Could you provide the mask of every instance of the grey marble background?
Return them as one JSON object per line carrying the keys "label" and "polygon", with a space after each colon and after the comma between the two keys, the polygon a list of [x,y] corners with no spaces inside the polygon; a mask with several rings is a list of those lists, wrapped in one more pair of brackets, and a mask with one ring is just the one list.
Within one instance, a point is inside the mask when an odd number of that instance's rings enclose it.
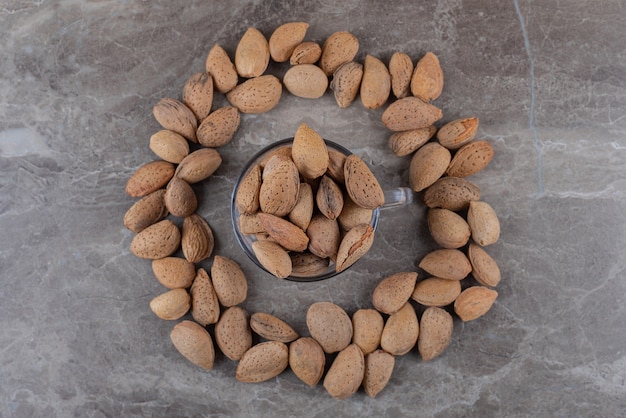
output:
{"label": "grey marble background", "polygon": [[[0,0],[0,364],[0,417],[261,416],[439,416],[579,416],[618,417],[626,411],[626,169],[626,4],[622,1],[460,1],[200,1],[54,1]],[[311,23],[307,39],[321,42],[334,31],[349,30],[360,39],[359,61],[369,52],[387,61],[396,49],[418,58],[428,50],[438,54],[447,84],[436,104],[444,110],[444,121],[471,116],[480,117],[479,137],[491,141],[497,154],[490,167],[472,178],[501,217],[502,239],[489,249],[504,273],[497,302],[486,317],[464,324],[457,320],[450,348],[438,359],[423,364],[415,351],[398,359],[389,386],[374,400],[361,391],[345,402],[331,399],[320,385],[310,389],[289,372],[261,385],[241,384],[234,379],[235,364],[219,354],[213,371],[204,372],[181,357],[168,340],[173,324],[154,317],[148,301],[164,290],[152,276],[149,262],[133,257],[128,248],[133,235],[123,227],[122,217],[133,201],[123,193],[126,181],[138,166],[155,158],[148,147],[148,138],[159,128],[150,111],[160,97],[179,97],[186,78],[203,69],[208,49],[218,41],[232,56],[238,39],[250,25],[269,36],[276,26],[297,19]],[[245,115],[234,141],[220,150],[225,161],[213,177],[196,188],[204,215],[217,236],[216,253],[238,260],[251,284],[246,310],[273,312],[305,334],[305,310],[314,301],[331,300],[351,312],[370,305],[371,291],[380,278],[397,271],[414,270],[422,256],[435,247],[428,236],[420,194],[412,206],[383,212],[376,242],[368,258],[335,279],[309,284],[280,281],[258,271],[235,244],[226,207],[238,170],[251,155],[271,141],[291,136],[303,121],[362,156],[369,163],[385,188],[407,185],[408,158],[393,157],[386,144],[388,133],[380,121],[382,110],[366,111],[359,102],[339,111],[330,93],[315,102],[284,94],[280,105],[266,115]],[[281,75],[287,67],[273,64],[268,72]]]}

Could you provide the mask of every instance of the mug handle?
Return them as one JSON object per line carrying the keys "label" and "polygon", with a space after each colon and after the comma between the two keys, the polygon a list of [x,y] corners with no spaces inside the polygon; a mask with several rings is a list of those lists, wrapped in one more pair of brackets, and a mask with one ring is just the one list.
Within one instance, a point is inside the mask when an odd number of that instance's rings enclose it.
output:
{"label": "mug handle", "polygon": [[399,187],[394,189],[384,190],[384,197],[385,203],[379,208],[382,210],[404,206],[413,203],[414,193],[412,189],[408,187]]}

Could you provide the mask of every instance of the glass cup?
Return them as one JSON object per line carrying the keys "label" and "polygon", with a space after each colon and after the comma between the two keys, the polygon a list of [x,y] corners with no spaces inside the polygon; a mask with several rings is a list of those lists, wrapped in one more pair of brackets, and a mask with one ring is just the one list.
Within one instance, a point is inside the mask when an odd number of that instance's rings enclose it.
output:
{"label": "glass cup", "polygon": [[[237,208],[235,201],[238,189],[243,179],[253,167],[261,162],[271,153],[282,147],[291,146],[294,138],[287,138],[273,143],[264,148],[254,155],[244,167],[238,178],[231,196],[231,219],[234,233],[238,243],[246,255],[262,270],[267,271],[262,265],[256,257],[252,248],[252,243],[257,240],[256,236],[244,234],[240,231],[239,224],[239,220],[240,214]],[[372,217],[370,221],[372,228],[376,231],[379,221],[380,211],[389,208],[403,206],[411,203],[413,199],[413,191],[407,187],[402,187],[384,191],[385,201],[384,205],[373,210]],[[322,272],[316,275],[303,277],[291,275],[286,278],[286,280],[305,282],[317,281],[327,279],[339,274],[335,269],[334,263],[330,262],[328,267]],[[327,148],[336,150],[347,156],[352,154],[348,149],[332,141],[325,140]]]}

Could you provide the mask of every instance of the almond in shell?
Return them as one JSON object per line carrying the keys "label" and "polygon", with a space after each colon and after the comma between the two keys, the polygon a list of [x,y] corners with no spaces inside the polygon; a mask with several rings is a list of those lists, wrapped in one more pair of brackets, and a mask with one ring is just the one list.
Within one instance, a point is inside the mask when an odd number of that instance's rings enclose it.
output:
{"label": "almond in shell", "polygon": [[475,184],[463,178],[451,177],[442,177],[425,190],[423,197],[426,206],[430,208],[442,208],[454,211],[460,211],[468,208],[471,201],[475,201],[479,200],[481,195],[479,187]]}
{"label": "almond in shell", "polygon": [[411,298],[422,305],[427,306],[443,307],[453,303],[461,292],[461,285],[460,281],[454,280],[443,279],[436,277],[431,277],[417,283]]}
{"label": "almond in shell", "polygon": [[377,350],[365,356],[365,369],[363,381],[363,387],[366,394],[373,398],[385,388],[391,377],[395,363],[395,358],[393,355],[382,350]]}
{"label": "almond in shell", "polygon": [[483,286],[473,286],[464,290],[455,301],[454,306],[454,310],[461,320],[465,322],[476,319],[484,315],[490,310],[498,295],[497,291],[488,288]]}
{"label": "almond in shell", "polygon": [[269,39],[269,50],[271,58],[276,62],[284,62],[290,59],[295,48],[304,41],[309,24],[305,22],[289,22],[282,25],[275,29]]}
{"label": "almond in shell", "polygon": [[242,234],[246,235],[259,234],[265,234],[265,230],[262,224],[258,218],[258,212],[248,215],[242,213],[239,217],[239,228]]}
{"label": "almond in shell", "polygon": [[240,266],[234,261],[226,257],[215,255],[211,270],[211,274],[213,286],[220,302],[223,306],[228,307],[238,305],[245,301],[247,294],[248,286],[246,277]]}
{"label": "almond in shell", "polygon": [[363,74],[360,89],[360,96],[363,106],[368,109],[377,109],[383,106],[389,97],[391,89],[391,78],[388,70],[386,66],[380,59],[368,54],[365,59]]}
{"label": "almond in shell", "polygon": [[457,149],[469,142],[475,137],[478,128],[479,122],[478,118],[474,117],[458,119],[449,122],[442,126],[438,131],[436,136],[440,144],[449,149]]}
{"label": "almond in shell", "polygon": [[498,285],[501,279],[501,272],[496,262],[485,250],[475,243],[470,243],[468,250],[468,257],[470,260],[472,267],[472,275],[480,284],[485,286],[494,287]]}
{"label": "almond in shell", "polygon": [[238,75],[235,66],[225,50],[219,44],[214,44],[209,52],[205,64],[207,74],[208,73],[212,76],[215,90],[221,93],[226,93],[235,88],[238,82]]}
{"label": "almond in shell", "polygon": [[242,382],[249,383],[256,383],[269,380],[277,376],[287,368],[289,359],[289,351],[287,345],[281,342],[273,341],[268,341],[256,345],[250,348],[241,358],[236,370],[236,379]]}
{"label": "almond in shell", "polygon": [[374,309],[359,309],[352,315],[353,331],[353,337],[352,342],[360,347],[363,353],[366,355],[374,351],[379,347],[384,326],[384,320],[380,313]]}
{"label": "almond in shell", "polygon": [[296,331],[284,321],[271,314],[258,312],[251,315],[250,321],[250,325],[253,331],[263,338],[272,341],[287,343],[294,341],[299,337]]}
{"label": "almond in shell", "polygon": [[428,210],[427,217],[428,228],[434,241],[444,248],[459,248],[467,244],[471,234],[470,227],[463,217],[456,213],[447,209],[437,208],[432,208]]}
{"label": "almond in shell", "polygon": [[416,151],[430,140],[434,135],[437,129],[433,126],[422,128],[407,131],[397,132],[391,135],[389,139],[389,147],[395,155],[399,157],[409,155]]}
{"label": "almond in shell", "polygon": [[324,379],[323,386],[332,397],[341,400],[348,398],[356,392],[362,383],[365,371],[364,355],[359,347],[355,344],[351,344],[341,351],[334,360]]}
{"label": "almond in shell", "polygon": [[369,224],[361,224],[350,229],[342,239],[338,249],[336,263],[336,271],[340,272],[346,269],[360,259],[363,255],[367,253],[373,244],[374,238],[374,232],[373,227]]}
{"label": "almond in shell", "polygon": [[275,242],[264,240],[266,241],[256,241],[252,243],[252,249],[259,263],[270,273],[279,278],[286,278],[292,273],[292,263],[288,252]]}
{"label": "almond in shell", "polygon": [[204,72],[202,73],[195,73],[187,80],[183,88],[182,100],[195,115],[198,120],[204,119],[210,112],[212,106],[213,96],[213,77],[208,73]]}
{"label": "almond in shell", "polygon": [[149,226],[161,220],[167,216],[168,212],[164,201],[165,189],[160,189],[151,193],[134,203],[125,214],[123,222],[126,228],[133,232],[137,233]]}
{"label": "almond in shell", "polygon": [[196,263],[210,257],[214,248],[214,238],[212,230],[206,221],[200,216],[196,214],[192,214],[184,219],[182,229],[182,234],[181,245],[184,256],[190,263]]}
{"label": "almond in shell", "polygon": [[306,233],[309,238],[308,248],[311,253],[322,258],[329,258],[335,260],[337,256],[338,249],[341,238],[339,227],[336,220],[332,220],[321,214],[316,214],[312,218]]}
{"label": "almond in shell", "polygon": [[204,326],[217,323],[219,319],[220,309],[218,298],[209,275],[203,268],[199,268],[192,285],[190,289],[192,304],[191,313],[194,320],[198,323]]}
{"label": "almond in shell", "polygon": [[338,67],[342,64],[353,60],[357,53],[359,48],[359,43],[357,38],[349,32],[342,31],[333,33],[327,38],[322,47],[322,53],[319,64],[321,68],[325,73],[328,76],[332,75]]}
{"label": "almond in shell", "polygon": [[423,312],[420,322],[420,332],[418,340],[418,350],[423,361],[428,361],[433,359],[443,353],[448,346],[451,340],[453,328],[453,318],[448,312],[441,308],[435,307],[429,307]]}
{"label": "almond in shell", "polygon": [[419,324],[415,310],[408,301],[400,310],[389,316],[383,330],[381,338],[381,348],[392,355],[403,355],[409,352],[415,345],[418,339],[419,333]]}
{"label": "almond in shell", "polygon": [[186,314],[189,310],[191,305],[191,300],[188,293],[185,289],[180,288],[176,289],[173,289],[157,296],[151,300],[150,305],[151,310],[160,318],[166,320],[175,320],[180,318]]}
{"label": "almond in shell", "polygon": [[463,280],[471,271],[471,265],[468,259],[464,253],[457,249],[439,249],[431,252],[424,256],[418,266],[435,277],[450,280]]}
{"label": "almond in shell", "polygon": [[259,77],[264,73],[269,63],[270,53],[268,42],[264,35],[258,29],[250,27],[244,34],[237,45],[235,53],[235,67],[240,76],[246,78]]}
{"label": "almond in shell", "polygon": [[316,99],[322,97],[328,88],[328,78],[324,72],[317,66],[312,64],[299,64],[289,68],[283,78],[283,82],[287,90],[292,94],[299,97],[311,99]]}
{"label": "almond in shell", "polygon": [[259,164],[253,166],[250,170],[242,179],[238,187],[235,199],[236,206],[240,214],[249,215],[258,211],[259,207],[259,194],[261,183],[261,170]]}
{"label": "almond in shell", "polygon": [[321,179],[317,192],[316,197],[317,208],[323,215],[332,220],[335,220],[341,214],[344,204],[343,193],[340,187],[328,176],[324,175]]}
{"label": "almond in shell", "polygon": [[384,203],[384,194],[381,187],[376,178],[365,162],[361,158],[354,154],[347,157],[344,163],[344,170],[345,186],[348,194],[353,201],[358,205],[364,208],[370,209],[374,209],[380,206]]}
{"label": "almond in shell", "polygon": [[201,181],[209,177],[218,169],[222,162],[222,158],[217,150],[209,148],[201,148],[191,153],[184,158],[177,167],[175,175],[179,178],[190,184],[193,184]]}
{"label": "almond in shell", "polygon": [[298,200],[300,181],[298,169],[291,158],[280,155],[274,155],[266,164],[262,174],[262,181],[259,194],[259,203],[262,211],[280,217],[287,215],[295,206]]}
{"label": "almond in shell", "polygon": [[412,189],[416,192],[422,191],[430,186],[438,180],[445,172],[451,160],[451,155],[448,149],[435,142],[431,142],[426,144],[416,151],[411,160],[409,168],[409,182]]}
{"label": "almond in shell", "polygon": [[344,166],[346,158],[346,155],[334,149],[328,149],[329,159],[328,169],[326,174],[338,183],[343,184],[345,183],[344,170]]}
{"label": "almond in shell", "polygon": [[467,221],[471,229],[472,238],[475,242],[483,247],[494,244],[499,239],[500,231],[500,224],[496,213],[492,206],[483,201],[470,201],[467,217]]}
{"label": "almond in shell", "polygon": [[331,302],[318,302],[311,305],[307,311],[306,318],[306,323],[311,336],[318,342],[326,353],[333,353],[338,352],[344,349],[350,344],[353,334],[353,329],[351,319],[341,307]]}
{"label": "almond in shell", "polygon": [[314,199],[311,186],[307,183],[301,183],[299,190],[298,199],[293,209],[288,213],[288,218],[291,222],[299,227],[304,231],[306,231],[311,221],[314,207]]}
{"label": "almond in shell", "polygon": [[370,224],[373,214],[373,210],[369,209],[363,208],[355,203],[348,197],[344,197],[344,204],[341,213],[337,219],[342,230],[347,232],[355,226],[361,224]]}
{"label": "almond in shell", "polygon": [[234,106],[225,106],[214,111],[203,119],[197,131],[197,139],[199,143],[206,147],[215,148],[223,146],[230,142],[238,128],[240,124],[240,118],[239,111]]}
{"label": "almond in shell", "polygon": [[470,142],[458,149],[451,161],[446,173],[448,176],[461,177],[466,177],[477,173],[483,170],[490,162],[494,155],[494,151],[489,142],[483,140]]}
{"label": "almond in shell", "polygon": [[295,277],[311,277],[319,275],[325,272],[329,266],[329,259],[325,258],[319,257],[309,252],[303,252],[301,253],[296,252],[289,254],[292,261],[292,270],[291,275]]}
{"label": "almond in shell", "polygon": [[230,103],[244,113],[256,114],[266,112],[274,108],[279,102],[282,91],[282,84],[280,80],[274,76],[269,74],[253,78],[245,81],[227,93],[226,97]]}
{"label": "almond in shell", "polygon": [[181,135],[172,131],[163,129],[159,131],[151,136],[149,144],[149,148],[158,156],[162,159],[169,162],[177,164],[181,162],[189,153],[189,145],[186,139]]}
{"label": "almond in shell", "polygon": [[417,97],[409,96],[391,103],[383,113],[382,118],[383,123],[390,131],[404,131],[428,127],[431,126],[443,116],[441,109],[424,101]]}
{"label": "almond in shell", "polygon": [[400,310],[407,302],[411,296],[414,290],[418,276],[417,272],[400,272],[384,278],[374,289],[372,297],[372,301],[375,308],[380,312],[390,315]]}
{"label": "almond in shell", "polygon": [[257,216],[264,228],[271,238],[272,238],[285,249],[291,251],[304,251],[308,247],[309,239],[305,232],[297,226],[287,220],[280,217],[265,213],[259,213]]}
{"label": "almond in shell", "polygon": [[207,330],[193,321],[186,320],[174,326],[170,334],[170,339],[177,350],[188,360],[194,364],[207,370],[213,369],[215,354],[213,341]]}
{"label": "almond in shell", "polygon": [[400,52],[395,52],[391,57],[389,63],[389,70],[391,78],[391,85],[394,96],[399,99],[403,98],[409,95],[410,91],[410,85],[414,67],[411,58],[406,53]]}
{"label": "almond in shell", "polygon": [[297,377],[309,386],[315,386],[320,381],[324,371],[325,363],[325,355],[321,346],[312,337],[301,337],[289,345],[289,366]]}
{"label": "almond in shell", "polygon": [[314,179],[321,176],[326,172],[329,162],[329,157],[327,148],[324,140],[315,130],[305,123],[303,123],[298,127],[293,140],[291,155],[294,163],[302,176],[308,179]]}
{"label": "almond in shell", "polygon": [[195,212],[198,206],[197,198],[193,189],[188,183],[178,177],[173,177],[168,184],[164,198],[165,205],[170,213],[175,216],[183,218],[189,216]]}
{"label": "almond in shell", "polygon": [[196,135],[197,123],[197,119],[194,113],[185,104],[178,100],[173,98],[161,98],[153,108],[153,114],[158,123],[165,129],[176,132],[191,141],[197,142]]}
{"label": "almond in shell", "polygon": [[364,72],[362,64],[354,61],[349,61],[339,66],[333,74],[332,80],[330,84],[330,87],[333,92],[336,102],[340,108],[348,108],[356,98],[359,92]]}
{"label": "almond in shell", "polygon": [[439,60],[436,55],[431,52],[427,52],[417,63],[411,79],[411,93],[415,96],[427,102],[435,99],[439,97],[443,89],[444,78]]}
{"label": "almond in shell", "polygon": [[160,259],[152,260],[152,271],[159,282],[168,289],[187,288],[191,286],[196,276],[195,266],[183,258],[177,257],[167,257]]}
{"label": "almond in shell", "polygon": [[125,190],[128,195],[132,197],[143,197],[161,188],[167,184],[173,176],[175,170],[173,164],[167,161],[157,160],[145,164],[139,167],[128,180],[126,184]]}
{"label": "almond in shell", "polygon": [[148,259],[160,259],[171,255],[179,248],[181,241],[181,234],[179,229],[172,221],[165,219],[147,227],[137,234],[133,239],[130,246],[131,252],[138,257]]}
{"label": "almond in shell", "polygon": [[234,306],[226,309],[221,315],[215,326],[215,340],[218,346],[224,355],[233,361],[237,361],[241,359],[245,352],[249,350],[252,345],[252,333],[249,324],[249,315],[244,309],[238,306]]}
{"label": "almond in shell", "polygon": [[310,64],[314,64],[320,59],[322,51],[320,46],[316,42],[306,41],[301,43],[295,47],[289,60],[291,65]]}

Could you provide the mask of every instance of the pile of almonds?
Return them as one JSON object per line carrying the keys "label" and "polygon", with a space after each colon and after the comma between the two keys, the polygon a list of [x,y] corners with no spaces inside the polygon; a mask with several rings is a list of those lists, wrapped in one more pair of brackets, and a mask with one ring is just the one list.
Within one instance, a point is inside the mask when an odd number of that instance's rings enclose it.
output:
{"label": "pile of almonds", "polygon": [[[136,256],[151,260],[155,277],[168,290],[150,301],[150,308],[160,319],[177,320],[191,314],[172,328],[171,342],[186,359],[209,371],[215,359],[214,341],[225,356],[238,363],[235,377],[242,382],[264,382],[290,368],[306,385],[322,384],[331,396],[345,400],[361,387],[373,398],[388,384],[397,357],[411,352],[416,345],[423,362],[439,356],[450,343],[454,321],[450,311],[466,322],[487,314],[498,295],[494,288],[500,281],[500,269],[485,249],[499,239],[500,225],[494,209],[480,198],[479,187],[465,178],[484,169],[494,156],[489,142],[473,140],[478,127],[478,118],[458,119],[435,128],[443,113],[431,103],[443,92],[443,75],[438,58],[429,51],[414,66],[409,55],[396,51],[387,64],[368,54],[363,65],[355,60],[360,43],[350,32],[335,32],[321,45],[305,40],[308,24],[296,21],[279,26],[268,40],[256,28],[249,28],[238,43],[233,62],[225,50],[217,44],[208,52],[205,72],[194,74],[185,83],[181,99],[163,98],[154,106],[153,115],[163,129],[150,137],[150,149],[160,158],[139,167],[127,182],[126,193],[138,199],[124,215],[124,225],[135,234],[130,249]],[[208,222],[196,213],[199,204],[192,185],[210,177],[222,163],[217,148],[228,144],[240,125],[240,113],[266,113],[279,103],[283,84],[291,94],[305,98],[322,97],[330,86],[339,108],[349,107],[358,96],[367,110],[384,106],[393,92],[395,98],[384,111],[381,122],[392,132],[388,144],[396,156],[411,156],[408,180],[413,191],[422,193],[428,209],[428,226],[434,241],[441,247],[424,256],[418,265],[428,276],[418,282],[418,272],[401,272],[386,276],[374,289],[371,308],[357,310],[352,316],[332,302],[316,302],[307,309],[306,320],[309,336],[300,336],[288,323],[266,312],[249,313],[242,307],[248,291],[247,279],[237,262],[226,257],[214,254],[210,272],[197,264],[213,256],[214,238]],[[329,174],[331,155],[321,158],[327,162],[316,167],[319,159],[298,157],[318,152],[321,137],[307,125],[301,125],[290,153],[293,188],[290,199],[297,202],[302,184],[311,184],[332,196],[317,202],[317,209],[327,219],[340,217],[344,209],[334,204],[338,194],[329,181],[338,181]],[[278,229],[297,203],[285,212],[278,200],[264,199],[262,185],[273,180],[260,177],[254,192],[236,199],[242,216],[258,216],[266,231]],[[382,205],[380,186],[363,161],[355,157],[358,167],[354,179],[342,179],[350,201],[367,210]],[[285,251],[310,249],[309,225],[294,233],[290,228],[259,242],[271,242]],[[291,64],[282,81],[266,72],[270,59]],[[342,256],[340,244],[336,252],[316,257],[334,259],[339,272],[357,259]],[[231,105],[212,110],[215,92],[224,94]],[[285,164],[286,157],[265,163],[264,172]],[[360,188],[366,191],[364,200],[350,192]],[[341,173],[352,172],[347,158]],[[274,272],[280,278],[290,274],[283,270]],[[253,332],[262,342],[253,345]],[[332,361],[324,377],[327,359]],[[214,326],[212,336],[207,327]]]}

